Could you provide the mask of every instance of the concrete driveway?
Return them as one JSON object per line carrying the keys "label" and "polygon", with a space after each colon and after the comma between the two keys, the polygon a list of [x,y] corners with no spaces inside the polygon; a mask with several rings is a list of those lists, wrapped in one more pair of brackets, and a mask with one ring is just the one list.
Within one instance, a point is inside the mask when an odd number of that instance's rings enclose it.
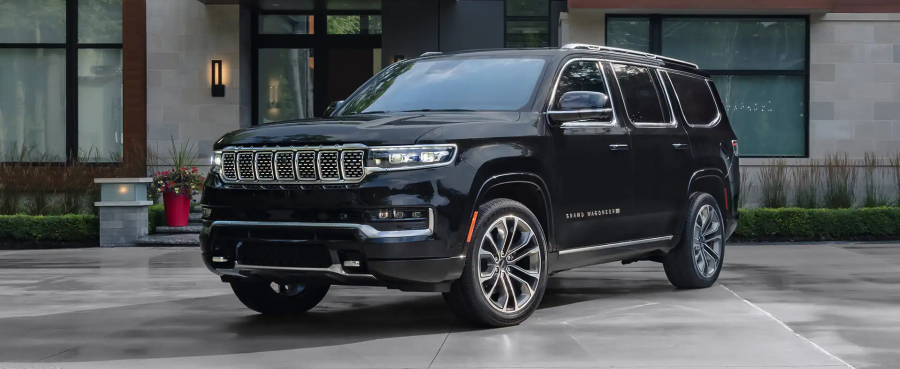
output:
{"label": "concrete driveway", "polygon": [[269,320],[245,309],[222,283],[202,267],[196,249],[97,249],[0,252],[0,368],[428,368],[622,368],[899,368],[900,361],[900,244],[850,244],[840,245],[738,246],[726,249],[726,265],[719,284],[705,290],[680,291],[671,288],[659,264],[646,261],[626,266],[615,264],[575,270],[554,276],[538,312],[519,327],[476,331],[453,318],[438,294],[405,293],[379,288],[334,287],[321,305],[302,318]]}

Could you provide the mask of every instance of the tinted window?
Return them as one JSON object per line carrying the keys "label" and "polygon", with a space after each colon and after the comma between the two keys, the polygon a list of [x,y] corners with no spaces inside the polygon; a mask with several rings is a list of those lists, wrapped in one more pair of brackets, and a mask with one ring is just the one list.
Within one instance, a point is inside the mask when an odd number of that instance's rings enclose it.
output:
{"label": "tinted window", "polygon": [[563,94],[572,91],[585,91],[600,92],[608,95],[601,70],[597,61],[577,61],[569,64],[560,77],[555,96],[554,109],[559,109],[559,101]]}
{"label": "tinted window", "polygon": [[346,102],[339,115],[379,112],[396,112],[420,110],[472,110],[519,111],[529,106],[546,63],[545,59],[516,57],[510,58],[435,59],[403,61],[388,67],[370,80]]}
{"label": "tinted window", "polygon": [[628,116],[632,122],[647,123],[669,123],[668,115],[657,80],[650,68],[627,65],[614,65],[613,68],[620,87]]}
{"label": "tinted window", "polygon": [[705,79],[704,79],[669,73],[669,77],[676,92],[678,100],[687,123],[694,125],[704,125],[711,124],[718,117],[718,112],[713,95]]}

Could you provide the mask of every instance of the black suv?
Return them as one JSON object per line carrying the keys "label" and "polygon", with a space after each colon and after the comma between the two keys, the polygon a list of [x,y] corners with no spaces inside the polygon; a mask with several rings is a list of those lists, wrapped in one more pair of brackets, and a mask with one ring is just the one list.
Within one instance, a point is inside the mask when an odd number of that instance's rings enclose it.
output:
{"label": "black suv", "polygon": [[725,242],[736,226],[739,179],[737,142],[711,77],[690,63],[645,53],[581,44],[555,49],[512,49],[425,55],[395,63],[372,78],[345,101],[332,104],[323,118],[264,125],[229,133],[215,143],[212,172],[205,184],[201,243],[204,263],[228,283],[244,305],[263,314],[296,314],[317,306],[332,284],[384,286],[401,290],[442,292],[449,307],[459,317],[476,324],[495,327],[519,324],[537,309],[550,275],[573,268],[616,261],[625,263],[646,260],[662,263],[670,282],[680,288],[705,288],[714,283],[722,267]]}

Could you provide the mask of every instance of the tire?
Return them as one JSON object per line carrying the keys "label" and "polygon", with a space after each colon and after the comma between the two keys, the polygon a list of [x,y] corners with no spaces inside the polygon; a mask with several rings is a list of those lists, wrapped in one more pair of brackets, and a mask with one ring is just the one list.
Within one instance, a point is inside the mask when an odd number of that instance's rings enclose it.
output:
{"label": "tire", "polygon": [[[282,285],[282,294],[276,291],[273,283],[251,281],[231,282],[232,290],[240,301],[248,308],[265,315],[281,316],[303,313],[313,308],[322,301],[329,289],[329,285],[304,286],[294,285]],[[302,288],[299,292],[294,288]]]}
{"label": "tire", "polygon": [[[679,288],[688,289],[707,288],[715,283],[721,271],[724,259],[725,242],[724,233],[725,223],[716,200],[710,194],[697,192],[691,195],[688,210],[679,244],[666,255],[663,263],[667,277],[672,285]],[[704,217],[708,220],[704,223]]]}
{"label": "tire", "polygon": [[[444,294],[445,301],[456,316],[474,325],[486,327],[504,327],[518,325],[534,313],[543,296],[547,281],[547,242],[539,221],[529,209],[520,203],[507,199],[495,199],[480,206],[472,240],[467,246],[466,263],[461,277],[452,284],[450,292]],[[504,241],[500,247],[494,249],[491,241]],[[511,238],[503,236],[503,231],[514,234]]]}

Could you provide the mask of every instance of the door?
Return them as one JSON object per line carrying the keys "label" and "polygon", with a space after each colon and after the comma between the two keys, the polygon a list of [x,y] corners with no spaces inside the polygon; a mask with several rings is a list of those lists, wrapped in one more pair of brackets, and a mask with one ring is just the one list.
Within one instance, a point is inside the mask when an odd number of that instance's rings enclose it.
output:
{"label": "door", "polygon": [[327,102],[332,102],[347,99],[352,93],[369,79],[381,68],[375,68],[376,59],[378,59],[378,66],[380,67],[380,50],[374,50],[370,48],[353,48],[351,49],[329,49],[328,57]]}
{"label": "door", "polygon": [[[570,122],[554,127],[553,138],[556,155],[556,173],[559,204],[557,216],[560,226],[557,239],[561,252],[627,240],[630,232],[628,217],[632,211],[632,169],[629,132],[616,118],[615,109],[608,118]],[[599,92],[609,95],[609,84],[604,76],[602,64],[596,60],[577,59],[568,62],[561,75],[554,94],[551,109],[558,110],[559,99],[564,93],[572,91],[586,91]]]}
{"label": "door", "polygon": [[622,64],[612,64],[626,112],[624,120],[632,127],[631,136],[633,148],[632,152],[635,168],[634,199],[638,219],[635,223],[635,238],[649,238],[673,235],[680,229],[681,214],[687,199],[687,190],[692,168],[692,155],[690,142],[683,126],[672,114],[672,107],[668,100],[669,92],[658,71],[651,67]]}

